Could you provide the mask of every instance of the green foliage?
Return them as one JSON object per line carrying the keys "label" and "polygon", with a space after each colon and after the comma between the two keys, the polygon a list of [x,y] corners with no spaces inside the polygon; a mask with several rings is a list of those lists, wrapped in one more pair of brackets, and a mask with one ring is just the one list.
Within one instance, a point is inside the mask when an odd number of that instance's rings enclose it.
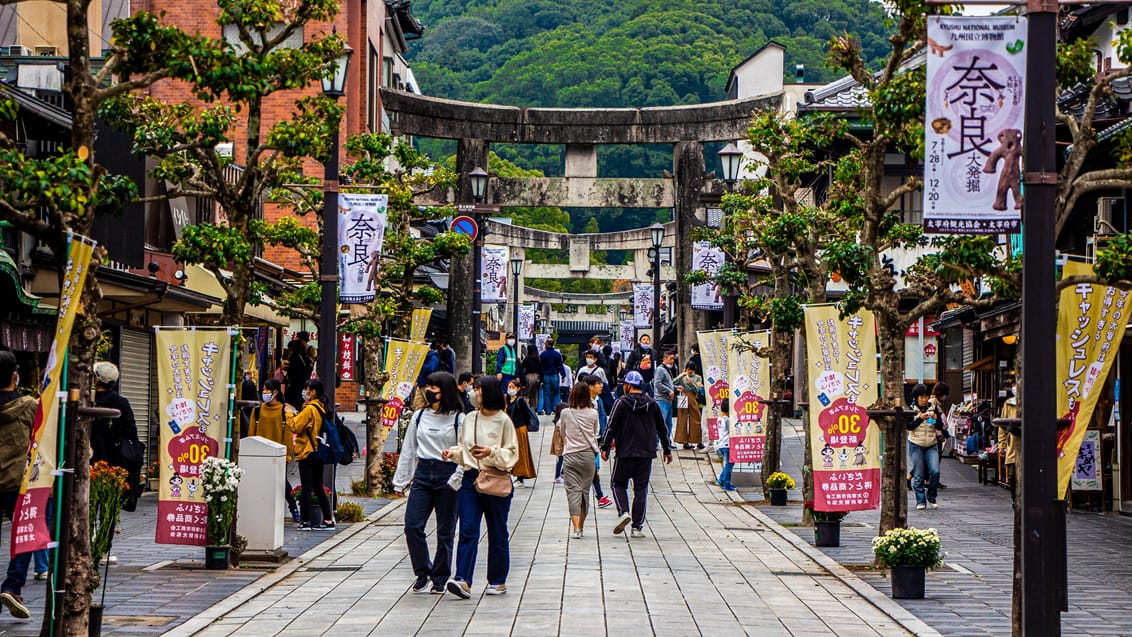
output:
{"label": "green foliage", "polygon": [[49,215],[82,218],[89,214],[119,214],[123,204],[137,195],[137,186],[131,179],[118,175],[104,175],[94,186],[93,197],[91,193],[93,175],[90,163],[80,158],[74,150],[68,149],[58,154],[40,159],[29,158],[18,148],[0,148],[0,189],[9,205],[21,211],[47,210]]}
{"label": "green foliage", "polygon": [[1132,236],[1127,233],[1121,233],[1112,238],[1106,248],[1098,253],[1094,266],[1094,270],[1099,278],[1106,283],[1114,283],[1120,281],[1132,280]]}
{"label": "green foliage", "polygon": [[336,522],[343,523],[354,523],[364,521],[364,509],[360,504],[352,501],[343,500],[338,502],[334,518]]}
{"label": "green foliage", "polygon": [[1072,42],[1059,42],[1057,46],[1058,52],[1056,74],[1058,86],[1065,90],[1081,84],[1091,84],[1096,72],[1094,52],[1097,44],[1090,39],[1082,39]]}
{"label": "green foliage", "polygon": [[216,268],[228,267],[230,263],[248,264],[254,256],[253,245],[244,232],[230,226],[210,223],[185,226],[182,236],[173,246],[172,253],[176,260],[188,263],[197,263]]}

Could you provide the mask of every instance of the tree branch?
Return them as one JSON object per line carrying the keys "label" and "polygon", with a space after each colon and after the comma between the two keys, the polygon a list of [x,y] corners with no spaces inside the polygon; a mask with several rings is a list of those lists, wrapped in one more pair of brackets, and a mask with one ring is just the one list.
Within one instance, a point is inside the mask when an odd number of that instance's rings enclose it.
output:
{"label": "tree branch", "polygon": [[147,87],[160,80],[169,77],[169,69],[162,69],[135,80],[130,80],[118,83],[108,87],[96,90],[94,96],[95,101],[101,101],[126,93],[139,89]]}

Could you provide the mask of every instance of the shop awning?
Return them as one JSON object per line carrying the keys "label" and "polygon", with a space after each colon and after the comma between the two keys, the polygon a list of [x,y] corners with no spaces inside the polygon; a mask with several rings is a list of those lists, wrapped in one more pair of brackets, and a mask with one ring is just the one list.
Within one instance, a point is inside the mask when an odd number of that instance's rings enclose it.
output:
{"label": "shop awning", "polygon": [[19,267],[15,261],[6,250],[0,250],[0,298],[16,300],[16,307],[5,308],[9,314],[29,316],[43,316],[52,317],[56,314],[54,308],[40,307],[40,298],[26,292],[21,283]]}

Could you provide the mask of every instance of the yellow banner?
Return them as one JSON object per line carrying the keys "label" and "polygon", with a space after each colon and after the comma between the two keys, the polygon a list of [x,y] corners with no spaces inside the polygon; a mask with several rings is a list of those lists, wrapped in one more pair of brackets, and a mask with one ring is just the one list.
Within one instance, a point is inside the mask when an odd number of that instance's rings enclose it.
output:
{"label": "yellow banner", "polygon": [[879,382],[876,358],[875,320],[871,312],[863,311],[841,320],[836,305],[805,306],[805,319],[809,392],[809,423],[811,439],[811,462],[814,478],[814,511],[845,511],[875,509],[880,505],[881,447],[879,426],[873,426],[866,411],[877,399]]}
{"label": "yellow banner", "polygon": [[[1116,358],[1128,319],[1127,302],[1129,292],[1102,285],[1078,284],[1061,291],[1059,299],[1056,348],[1056,365],[1058,386],[1056,414],[1071,421],[1068,427],[1057,430],[1058,472],[1058,497],[1066,491],[1102,388]],[[1063,269],[1063,277],[1093,274],[1090,265],[1069,261]]]}
{"label": "yellow banner", "polygon": [[156,335],[156,357],[160,427],[159,457],[160,479],[156,542],[167,544],[205,545],[207,506],[200,479],[200,466],[206,457],[224,455],[224,442],[228,434],[230,401],[234,398],[234,389],[230,383],[232,334],[227,328],[158,329]]}
{"label": "yellow banner", "polygon": [[766,439],[765,425],[766,403],[760,402],[770,398],[770,385],[771,381],[769,361],[756,355],[752,349],[760,349],[770,346],[770,330],[737,335],[733,343],[740,349],[733,349],[729,356],[730,394],[730,458],[732,462],[762,462]]}
{"label": "yellow banner", "polygon": [[411,317],[411,326],[409,340],[414,341],[423,342],[427,334],[427,329],[431,318],[432,308],[420,308],[414,310]]}
{"label": "yellow banner", "polygon": [[70,242],[59,301],[56,329],[40,386],[39,402],[33,427],[29,455],[29,462],[22,481],[11,537],[11,555],[15,555],[46,548],[51,539],[46,520],[46,508],[54,481],[54,472],[58,466],[59,402],[63,384],[62,374],[74,321],[78,311],[95,242],[85,237],[72,235]]}
{"label": "yellow banner", "polygon": [[734,333],[729,329],[719,331],[697,332],[697,340],[700,347],[703,372],[706,402],[704,413],[710,440],[719,440],[718,421],[721,415],[720,404],[730,399],[728,371],[731,353],[729,349]]}

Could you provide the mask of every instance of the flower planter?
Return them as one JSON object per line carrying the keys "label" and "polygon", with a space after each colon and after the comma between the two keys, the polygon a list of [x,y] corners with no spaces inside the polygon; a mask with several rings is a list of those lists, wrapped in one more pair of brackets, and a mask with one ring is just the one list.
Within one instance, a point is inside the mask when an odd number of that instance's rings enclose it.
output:
{"label": "flower planter", "polygon": [[769,488],[770,504],[774,506],[787,506],[787,490],[780,488]]}
{"label": "flower planter", "polygon": [[101,637],[101,632],[104,607],[98,603],[91,603],[89,607],[88,637]]}
{"label": "flower planter", "polygon": [[818,547],[840,547],[840,520],[832,521],[814,521],[814,545]]}
{"label": "flower planter", "polygon": [[223,546],[205,546],[205,568],[209,570],[226,570],[229,568],[230,552],[230,546],[227,545]]}
{"label": "flower planter", "polygon": [[892,594],[893,599],[923,599],[925,595],[925,586],[926,568],[922,566],[891,566],[890,571]]}

